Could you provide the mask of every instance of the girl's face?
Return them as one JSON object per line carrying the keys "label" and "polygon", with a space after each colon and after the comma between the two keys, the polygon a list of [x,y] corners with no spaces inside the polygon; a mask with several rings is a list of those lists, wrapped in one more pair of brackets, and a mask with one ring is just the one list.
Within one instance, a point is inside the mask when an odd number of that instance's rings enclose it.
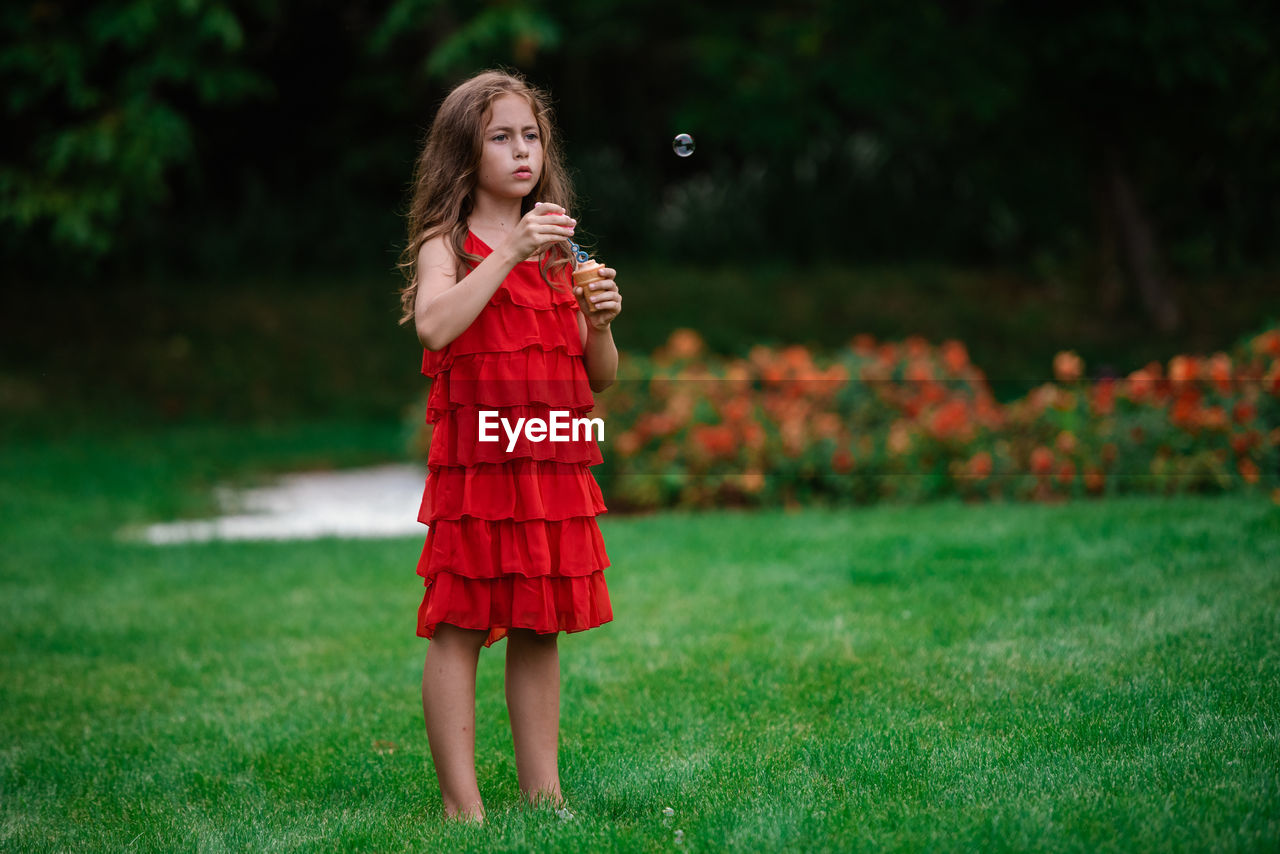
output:
{"label": "girl's face", "polygon": [[479,167],[478,189],[503,198],[523,198],[531,192],[541,177],[543,158],[543,141],[530,105],[524,98],[513,94],[504,94],[493,100],[487,117]]}

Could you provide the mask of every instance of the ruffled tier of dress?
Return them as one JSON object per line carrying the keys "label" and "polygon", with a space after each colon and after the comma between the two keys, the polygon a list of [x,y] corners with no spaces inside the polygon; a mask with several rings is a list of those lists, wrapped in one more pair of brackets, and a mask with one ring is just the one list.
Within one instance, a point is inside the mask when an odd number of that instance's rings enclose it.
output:
{"label": "ruffled tier of dress", "polygon": [[442,350],[424,350],[422,373],[430,378],[451,367],[456,359],[463,356],[481,354],[513,353],[531,348],[542,350],[563,349],[569,356],[582,356],[583,351],[576,315],[578,311],[576,299],[572,294],[552,290],[546,286],[512,285],[505,281],[490,298],[485,307],[468,328]]}
{"label": "ruffled tier of dress", "polygon": [[436,374],[428,397],[427,422],[437,422],[448,410],[468,407],[490,408],[538,403],[562,409],[569,408],[580,414],[590,411],[594,403],[580,354],[571,354],[566,346],[558,346],[552,349],[530,348],[521,351],[454,355],[450,368]]}
{"label": "ruffled tier of dress", "polygon": [[[610,563],[594,516],[608,511],[589,467],[603,461],[593,434],[582,429],[570,441],[530,438],[521,428],[513,445],[502,421],[512,428],[522,419],[560,420],[567,438],[573,426],[564,419],[585,418],[593,406],[579,334],[576,299],[567,291],[552,291],[539,278],[535,264],[519,264],[467,330],[441,351],[424,351],[422,372],[433,379],[425,418],[432,428],[427,480],[417,519],[430,527],[417,568],[427,590],[418,613],[418,635],[431,638],[440,622],[473,629],[488,629],[486,647],[505,636],[513,626],[543,633],[583,631],[613,619],[603,571]],[[481,410],[491,411],[489,435],[498,441],[479,442]],[[469,250],[484,255],[488,247],[472,245]]]}
{"label": "ruffled tier of dress", "polygon": [[437,575],[434,582],[435,590],[424,597],[418,613],[419,636],[430,639],[441,622],[469,629],[489,629],[483,645],[488,647],[508,634],[510,627],[531,628],[542,634],[561,631],[572,633],[600,626],[613,618],[607,587],[602,572],[580,577],[546,577],[526,578],[515,574],[491,580],[476,580],[445,572]]}
{"label": "ruffled tier of dress", "polygon": [[508,519],[520,522],[540,519],[559,521],[575,517],[594,516],[608,512],[596,479],[579,464],[523,458],[503,463],[480,463],[473,466],[439,466],[429,470],[417,520],[427,525],[444,520],[457,520],[467,517],[492,521]]}

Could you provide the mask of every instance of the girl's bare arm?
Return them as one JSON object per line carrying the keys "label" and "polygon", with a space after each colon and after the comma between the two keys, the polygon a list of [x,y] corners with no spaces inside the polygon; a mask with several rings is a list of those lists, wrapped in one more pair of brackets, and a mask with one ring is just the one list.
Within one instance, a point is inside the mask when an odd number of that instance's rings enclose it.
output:
{"label": "girl's bare arm", "polygon": [[438,235],[425,243],[420,251],[417,268],[418,286],[415,305],[415,324],[420,343],[426,350],[440,350],[469,327],[519,260],[510,256],[506,246],[498,247],[467,275],[461,281],[457,281],[455,270],[456,258],[443,235]]}

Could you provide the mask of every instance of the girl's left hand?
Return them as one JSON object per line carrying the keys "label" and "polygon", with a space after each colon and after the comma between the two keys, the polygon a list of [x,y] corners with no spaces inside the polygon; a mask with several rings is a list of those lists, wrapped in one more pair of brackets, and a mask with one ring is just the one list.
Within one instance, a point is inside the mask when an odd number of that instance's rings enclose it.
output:
{"label": "girl's left hand", "polygon": [[[591,291],[585,295],[581,286],[574,287],[574,293],[578,296],[580,309],[590,325],[600,332],[608,329],[613,319],[617,317],[621,310],[621,295],[615,280],[617,270],[604,266],[598,272],[602,279],[590,283]],[[590,306],[594,306],[595,310],[590,310]]]}

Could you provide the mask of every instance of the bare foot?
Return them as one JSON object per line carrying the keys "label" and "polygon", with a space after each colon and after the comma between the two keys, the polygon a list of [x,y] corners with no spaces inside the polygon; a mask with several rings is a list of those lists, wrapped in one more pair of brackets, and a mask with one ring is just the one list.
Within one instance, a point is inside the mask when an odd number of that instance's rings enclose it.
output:
{"label": "bare foot", "polygon": [[485,815],[482,807],[481,809],[468,811],[458,810],[451,814],[446,812],[445,819],[451,821],[457,821],[463,823],[472,823],[482,825],[485,823]]}

